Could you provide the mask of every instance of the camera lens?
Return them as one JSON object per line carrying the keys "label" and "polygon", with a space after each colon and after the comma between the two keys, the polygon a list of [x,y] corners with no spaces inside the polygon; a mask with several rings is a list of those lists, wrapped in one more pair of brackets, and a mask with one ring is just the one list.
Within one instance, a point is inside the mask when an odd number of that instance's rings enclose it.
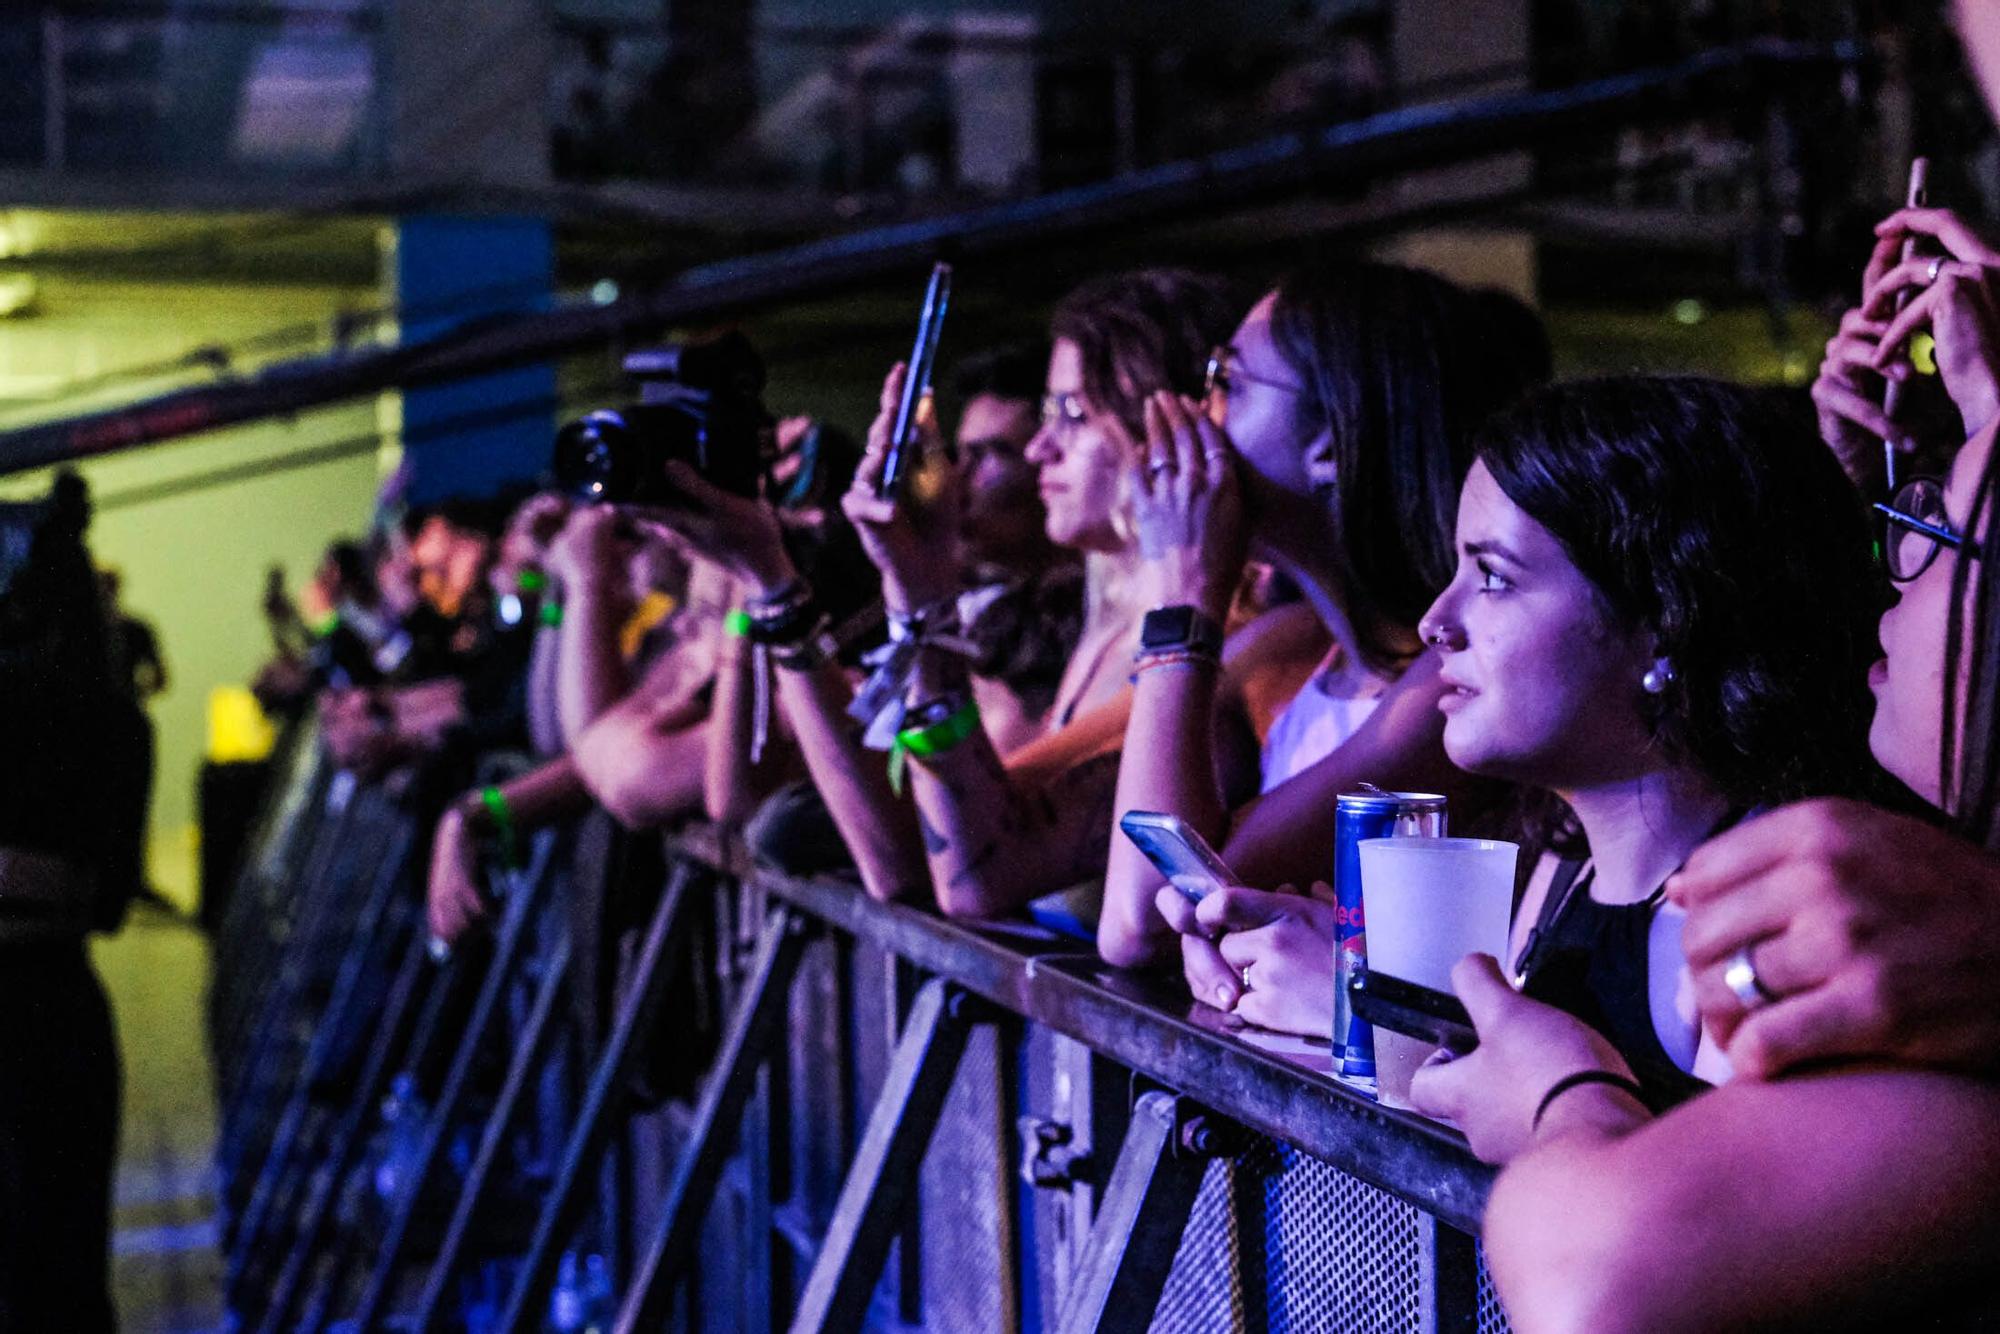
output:
{"label": "camera lens", "polygon": [[582,503],[618,503],[632,500],[642,488],[642,457],[633,433],[619,412],[604,410],[592,412],[562,428],[557,438],[551,463],[559,488]]}

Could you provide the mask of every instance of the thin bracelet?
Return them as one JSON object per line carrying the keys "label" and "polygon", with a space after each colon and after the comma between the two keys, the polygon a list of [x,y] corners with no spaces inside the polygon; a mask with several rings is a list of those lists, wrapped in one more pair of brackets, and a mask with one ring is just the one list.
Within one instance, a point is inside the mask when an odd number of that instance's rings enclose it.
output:
{"label": "thin bracelet", "polygon": [[1221,665],[1219,658],[1211,654],[1195,650],[1176,650],[1164,652],[1143,652],[1136,657],[1134,667],[1128,679],[1129,684],[1136,685],[1141,676],[1151,670],[1166,668],[1191,669],[1204,667],[1219,669]]}
{"label": "thin bracelet", "polygon": [[1545,1115],[1553,1103],[1563,1094],[1575,1088],[1592,1084],[1602,1084],[1625,1092],[1650,1111],[1651,1106],[1641,1086],[1632,1079],[1608,1070],[1588,1069],[1574,1072],[1556,1081],[1542,1097],[1531,1120],[1531,1132],[1537,1131]]}

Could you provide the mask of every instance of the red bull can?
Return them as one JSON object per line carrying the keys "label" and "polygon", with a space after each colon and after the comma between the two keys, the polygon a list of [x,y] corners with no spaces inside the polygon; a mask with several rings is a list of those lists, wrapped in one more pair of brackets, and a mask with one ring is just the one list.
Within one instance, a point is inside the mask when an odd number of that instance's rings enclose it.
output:
{"label": "red bull can", "polygon": [[1447,831],[1447,798],[1436,794],[1385,791],[1366,784],[1337,798],[1333,882],[1337,905],[1335,957],[1335,1005],[1332,1033],[1334,1071],[1346,1081],[1372,1086],[1376,1076],[1371,1027],[1354,1017],[1349,1006],[1348,984],[1366,965],[1365,911],[1358,846],[1363,839],[1390,837],[1443,837]]}

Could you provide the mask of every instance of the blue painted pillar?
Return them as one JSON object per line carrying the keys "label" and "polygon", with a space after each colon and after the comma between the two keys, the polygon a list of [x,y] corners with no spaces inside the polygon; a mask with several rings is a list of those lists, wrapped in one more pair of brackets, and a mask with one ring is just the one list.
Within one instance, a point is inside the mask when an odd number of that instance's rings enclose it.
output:
{"label": "blue painted pillar", "polygon": [[[484,496],[512,482],[530,481],[546,470],[555,422],[555,367],[543,363],[453,383],[403,391],[402,402],[404,457],[411,474],[408,501],[422,506],[453,495]],[[407,343],[433,337],[471,319],[548,308],[554,280],[553,240],[547,222],[527,217],[465,217],[423,215],[398,220],[393,269],[394,299],[401,311],[402,337]]]}

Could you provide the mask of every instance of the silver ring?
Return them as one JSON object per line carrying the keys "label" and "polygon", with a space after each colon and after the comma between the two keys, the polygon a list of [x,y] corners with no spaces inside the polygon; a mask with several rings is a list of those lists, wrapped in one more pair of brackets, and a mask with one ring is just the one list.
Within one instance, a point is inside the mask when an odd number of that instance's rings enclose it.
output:
{"label": "silver ring", "polygon": [[1163,473],[1176,471],[1172,458],[1155,458],[1148,463],[1147,470],[1148,479],[1154,478]]}
{"label": "silver ring", "polygon": [[1927,284],[1935,284],[1941,274],[1942,268],[1947,258],[1941,255],[1932,260],[1928,268],[1927,277]]}
{"label": "silver ring", "polygon": [[1242,990],[1247,993],[1253,989],[1251,979],[1251,965],[1246,964],[1240,971],[1240,979]]}
{"label": "silver ring", "polygon": [[1780,998],[1761,981],[1753,959],[1754,943],[1739,948],[1730,958],[1723,972],[1722,981],[1746,1011],[1753,1011]]}

